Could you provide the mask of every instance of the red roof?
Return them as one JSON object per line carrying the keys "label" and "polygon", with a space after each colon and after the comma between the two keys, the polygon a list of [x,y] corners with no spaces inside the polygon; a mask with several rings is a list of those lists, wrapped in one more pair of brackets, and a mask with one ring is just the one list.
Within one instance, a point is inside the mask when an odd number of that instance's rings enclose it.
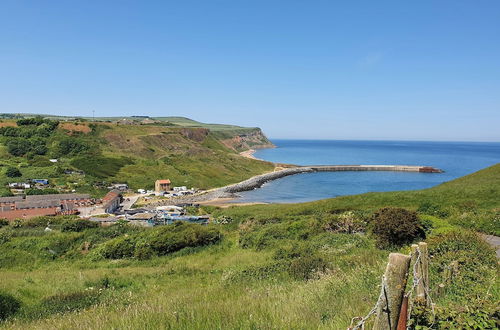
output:
{"label": "red roof", "polygon": [[168,179],[164,180],[157,180],[158,183],[163,184],[169,184],[172,182]]}

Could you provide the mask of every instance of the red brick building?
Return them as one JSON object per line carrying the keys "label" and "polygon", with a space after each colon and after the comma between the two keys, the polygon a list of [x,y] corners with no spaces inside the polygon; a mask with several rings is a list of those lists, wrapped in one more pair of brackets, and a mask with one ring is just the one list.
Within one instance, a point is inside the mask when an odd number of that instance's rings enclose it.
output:
{"label": "red brick building", "polygon": [[53,194],[49,195],[29,195],[25,197],[20,196],[8,197],[0,197],[0,218],[4,218],[10,220],[21,218],[29,218],[38,216],[57,215],[66,215],[79,213],[77,207],[93,205],[96,202],[87,194]]}

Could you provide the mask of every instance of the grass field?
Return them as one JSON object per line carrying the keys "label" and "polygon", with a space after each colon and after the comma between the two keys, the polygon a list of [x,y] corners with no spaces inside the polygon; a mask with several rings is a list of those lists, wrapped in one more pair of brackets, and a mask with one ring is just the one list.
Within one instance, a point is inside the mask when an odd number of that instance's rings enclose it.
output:
{"label": "grass field", "polygon": [[[453,221],[454,212],[469,212],[471,221],[484,212],[498,212],[498,173],[499,165],[428,190],[413,192],[368,194],[295,205],[273,205],[231,208],[226,210],[207,208],[217,220],[224,215],[233,219],[226,224],[211,224],[206,228],[220,233],[220,239],[212,245],[196,239],[180,226],[163,239],[152,239],[163,233],[156,229],[139,229],[121,225],[115,227],[83,229],[77,232],[64,230],[64,220],[52,219],[53,232],[44,233],[45,219],[0,228],[0,292],[11,294],[21,302],[21,310],[1,325],[6,328],[21,329],[87,329],[106,328],[129,329],[345,329],[353,317],[365,315],[374,304],[379,292],[378,286],[388,255],[392,250],[408,254],[409,248],[378,249],[370,230],[370,218],[373,211],[382,206],[396,205],[419,210],[419,215],[426,225],[427,240],[431,256],[431,294],[436,303],[437,323],[444,328],[461,328],[464,323],[475,325],[498,321],[496,310],[500,296],[499,267],[493,250],[473,232],[462,229],[463,224]],[[325,224],[345,216],[367,225],[366,230],[356,234],[325,230]],[[443,280],[445,268],[453,261],[458,261],[459,271],[443,292],[438,293],[437,287]],[[153,253],[156,245],[171,252],[162,256]],[[187,243],[191,247],[169,250]],[[135,257],[110,257],[134,253]],[[420,204],[430,200],[436,204]]]}

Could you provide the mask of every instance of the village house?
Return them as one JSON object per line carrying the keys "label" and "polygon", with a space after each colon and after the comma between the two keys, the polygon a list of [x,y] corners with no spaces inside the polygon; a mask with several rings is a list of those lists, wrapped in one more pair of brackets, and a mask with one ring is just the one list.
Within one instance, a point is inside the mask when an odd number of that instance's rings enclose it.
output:
{"label": "village house", "polygon": [[166,179],[162,180],[156,180],[155,185],[155,191],[158,192],[166,192],[170,190],[170,186],[171,182],[169,179]]}
{"label": "village house", "polygon": [[101,226],[105,227],[106,226],[110,226],[114,224],[116,224],[119,219],[120,218],[116,217],[110,216],[112,217],[92,217],[88,219],[91,221],[96,222]]}
{"label": "village house", "polygon": [[27,189],[31,188],[31,184],[27,183],[10,183],[8,184],[9,188],[16,189]]}
{"label": "village house", "polygon": [[13,196],[11,197],[0,197],[0,207],[8,207],[13,209],[15,208],[15,204],[16,202],[20,202],[24,200],[23,196]]}
{"label": "village house", "polygon": [[47,185],[49,184],[49,180],[47,179],[35,179],[31,180],[33,183],[41,185]]}
{"label": "village house", "polygon": [[126,218],[132,225],[146,227],[152,227],[155,225],[156,219],[156,214],[154,213],[136,213],[138,214],[130,215]]}
{"label": "village house", "polygon": [[114,213],[120,206],[121,200],[122,202],[122,197],[120,191],[116,190],[112,190],[105,195],[102,200],[102,206],[104,210],[104,212],[109,213]]}
{"label": "village house", "polygon": [[78,207],[90,205],[94,204],[94,200],[87,194],[52,194],[48,195],[29,195],[25,197],[20,196],[8,197],[4,197],[0,198],[0,218],[4,218],[10,220],[21,218],[29,218],[39,216],[67,215],[78,213]]}
{"label": "village house", "polygon": [[128,184],[124,183],[117,183],[113,184],[109,187],[108,188],[113,190],[114,189],[120,190],[121,191],[125,191],[129,189]]}

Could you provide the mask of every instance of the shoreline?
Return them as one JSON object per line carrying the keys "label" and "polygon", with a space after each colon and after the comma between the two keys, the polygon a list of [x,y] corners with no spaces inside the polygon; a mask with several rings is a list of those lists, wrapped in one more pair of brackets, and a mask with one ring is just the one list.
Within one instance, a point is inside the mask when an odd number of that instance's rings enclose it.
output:
{"label": "shoreline", "polygon": [[[219,200],[227,201],[237,199],[236,193],[260,188],[265,183],[288,176],[304,173],[325,172],[348,171],[392,171],[429,173],[439,173],[443,172],[439,169],[427,166],[395,165],[319,165],[315,166],[297,166],[286,168],[276,167],[274,171],[258,175],[237,183],[218,188],[213,189],[194,195],[174,197],[169,199],[152,204],[151,207],[174,204],[189,203],[215,203]],[[230,203],[234,205],[239,203]]]}
{"label": "shoreline", "polygon": [[243,156],[244,157],[256,160],[262,160],[255,157],[254,155],[256,151],[255,149],[250,149],[239,153],[239,155]]}

